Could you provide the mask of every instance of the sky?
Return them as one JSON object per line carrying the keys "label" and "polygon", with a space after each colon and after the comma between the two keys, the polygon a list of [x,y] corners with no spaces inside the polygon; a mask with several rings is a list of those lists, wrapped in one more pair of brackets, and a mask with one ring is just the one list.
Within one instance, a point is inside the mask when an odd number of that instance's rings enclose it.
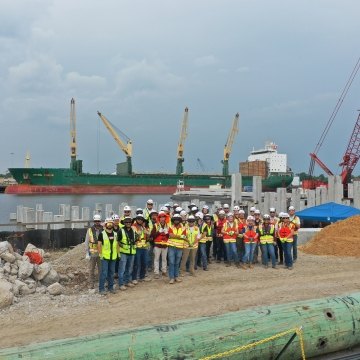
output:
{"label": "sky", "polygon": [[[288,164],[294,172],[308,171],[309,153],[313,151],[349,77],[360,55],[358,50],[360,1],[356,0],[141,0],[0,0],[0,100],[1,150],[0,173],[5,173],[8,167],[23,167],[26,151],[31,153],[31,167],[68,167],[70,162],[70,99],[75,97],[78,158],[82,160],[84,172],[110,173],[126,158],[97,115],[98,110],[133,141],[133,168],[134,172],[175,171],[181,124],[185,107],[189,107],[189,126],[184,148],[185,172],[221,173],[223,151],[235,114],[240,113],[239,130],[234,142],[230,159],[230,172],[238,171],[240,161],[246,161],[251,149],[263,148],[265,141],[275,141],[280,153],[288,153]],[[335,174],[340,172],[339,164],[344,153],[360,109],[360,73],[353,83],[318,155]]]}

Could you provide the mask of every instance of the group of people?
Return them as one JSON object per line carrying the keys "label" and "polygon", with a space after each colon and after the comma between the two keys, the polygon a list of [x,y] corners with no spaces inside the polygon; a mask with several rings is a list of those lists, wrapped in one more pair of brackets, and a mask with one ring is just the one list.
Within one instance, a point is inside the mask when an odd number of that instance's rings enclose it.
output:
{"label": "group of people", "polygon": [[105,287],[107,281],[107,291],[115,293],[114,283],[117,278],[119,290],[125,290],[130,287],[135,287],[139,282],[150,281],[149,270],[153,271],[155,280],[168,275],[170,284],[181,282],[183,277],[187,272],[192,276],[199,267],[206,271],[212,260],[218,263],[224,262],[226,266],[234,265],[245,270],[254,268],[254,263],[258,263],[259,249],[261,250],[261,264],[268,269],[270,262],[272,268],[277,269],[281,264],[291,271],[297,258],[297,234],[300,227],[300,219],[296,216],[294,207],[290,206],[287,213],[281,212],[277,214],[275,208],[270,208],[268,214],[262,214],[256,207],[251,207],[248,215],[238,206],[234,206],[232,211],[227,203],[218,208],[214,214],[209,214],[209,206],[205,205],[200,209],[194,204],[190,204],[187,210],[183,209],[177,204],[172,205],[166,204],[157,211],[154,207],[154,202],[149,198],[144,209],[138,208],[134,215],[130,206],[124,207],[122,216],[114,214],[103,222],[99,214],[94,215],[94,224],[87,231],[85,240],[86,246],[86,257],[89,261],[89,286],[95,288],[95,269],[98,268],[99,276],[99,293],[103,295],[107,293]]}

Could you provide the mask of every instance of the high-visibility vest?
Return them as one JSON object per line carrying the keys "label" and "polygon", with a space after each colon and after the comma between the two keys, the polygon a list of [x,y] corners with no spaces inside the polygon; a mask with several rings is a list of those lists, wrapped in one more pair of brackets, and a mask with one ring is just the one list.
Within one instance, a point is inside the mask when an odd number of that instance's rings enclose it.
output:
{"label": "high-visibility vest", "polygon": [[[156,227],[156,233],[158,233],[154,240],[154,244],[157,245],[167,246],[168,245],[169,229],[169,228],[165,222],[164,228],[160,223],[156,223],[154,226]],[[159,233],[160,229],[166,230],[163,232]]]}
{"label": "high-visibility vest", "polygon": [[121,230],[122,235],[122,239],[120,241],[120,252],[124,254],[131,255],[135,255],[136,253],[135,235],[135,231],[131,228],[132,229],[134,238],[133,239],[129,238],[127,234],[124,229],[123,227]]}
{"label": "high-visibility vest", "polygon": [[103,241],[102,246],[102,255],[103,259],[108,260],[116,260],[117,258],[117,244],[118,242],[117,237],[117,233],[113,231],[114,235],[114,239],[112,243],[112,247],[107,233],[104,229],[102,232]]}
{"label": "high-visibility vest", "polygon": [[148,248],[149,246],[149,244],[147,240],[147,236],[146,229],[142,226],[138,227],[137,225],[133,225],[132,227],[137,236],[136,241],[136,248]]}
{"label": "high-visibility vest", "polygon": [[205,243],[213,240],[212,233],[213,235],[213,227],[210,225],[205,224],[207,223],[203,223],[201,229],[201,234],[205,233],[205,236],[198,241],[201,243]]}
{"label": "high-visibility vest", "polygon": [[179,227],[171,226],[170,229],[170,234],[172,233],[177,236],[182,237],[181,239],[177,239],[171,238],[169,236],[168,242],[168,246],[184,249],[186,240],[187,239],[186,234],[186,229],[181,223]]}
{"label": "high-visibility vest", "polygon": [[215,227],[216,236],[222,236],[221,232],[224,224],[225,224],[226,220],[225,218],[222,219],[218,218],[218,219],[215,223],[214,227]]}
{"label": "high-visibility vest", "polygon": [[270,224],[266,227],[263,225],[260,226],[258,230],[260,235],[260,243],[263,244],[271,244],[274,242],[275,226]]}
{"label": "high-visibility vest", "polygon": [[243,230],[246,225],[246,219],[244,218],[238,218],[237,220],[238,234],[238,238],[243,238]]}
{"label": "high-visibility vest", "polygon": [[291,222],[294,226],[294,235],[297,235],[298,234],[298,230],[300,227],[300,218],[298,216],[294,215],[293,217],[290,217],[290,224]]}
{"label": "high-visibility vest", "polygon": [[143,213],[145,220],[150,220],[150,213],[151,209],[150,211],[147,207],[143,209]]}
{"label": "high-visibility vest", "polygon": [[[89,251],[90,255],[94,255],[98,254],[98,249],[97,245],[98,241],[96,234],[96,230],[98,230],[93,226],[88,229],[89,247]],[[102,228],[101,227],[98,231],[98,235],[102,232]]]}
{"label": "high-visibility vest", "polygon": [[293,242],[293,238],[288,238],[292,231],[294,229],[293,224],[285,225],[287,224],[283,223],[279,226],[278,231],[278,235],[281,242]]}
{"label": "high-visibility vest", "polygon": [[200,233],[200,231],[198,227],[196,226],[191,226],[193,227],[188,226],[186,230],[187,242],[184,242],[184,247],[187,248],[194,249],[198,248],[198,237]]}
{"label": "high-visibility vest", "polygon": [[279,222],[279,218],[275,217],[270,217],[270,224],[275,225]]}
{"label": "high-visibility vest", "polygon": [[[244,238],[244,243],[250,243],[257,242],[257,240],[255,240],[256,234],[257,236],[256,227],[255,225],[251,227],[249,226],[245,226],[244,229],[244,234],[245,235],[248,237],[247,239],[244,235]],[[249,240],[248,238],[249,238],[253,238],[254,240],[252,241]]]}
{"label": "high-visibility vest", "polygon": [[237,223],[234,220],[231,224],[229,221],[226,221],[223,227],[222,231],[224,232],[224,237],[223,235],[224,241],[224,243],[232,243],[236,242],[237,233],[238,229]]}

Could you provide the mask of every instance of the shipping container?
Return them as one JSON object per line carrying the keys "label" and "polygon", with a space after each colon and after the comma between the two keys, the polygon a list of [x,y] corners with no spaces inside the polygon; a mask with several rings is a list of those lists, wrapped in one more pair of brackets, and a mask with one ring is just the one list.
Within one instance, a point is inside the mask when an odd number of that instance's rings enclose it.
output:
{"label": "shipping container", "polygon": [[239,170],[242,176],[260,176],[263,178],[261,179],[266,179],[268,176],[268,166],[267,161],[258,160],[256,161],[252,161],[240,162]]}

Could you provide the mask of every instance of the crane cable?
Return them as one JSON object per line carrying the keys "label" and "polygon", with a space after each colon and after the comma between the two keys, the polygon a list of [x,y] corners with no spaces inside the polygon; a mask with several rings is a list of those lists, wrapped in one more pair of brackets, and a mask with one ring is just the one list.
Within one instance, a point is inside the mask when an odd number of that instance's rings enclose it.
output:
{"label": "crane cable", "polygon": [[[347,94],[360,67],[360,56],[355,66],[346,84],[336,105],[329,119],[323,132],[322,133],[313,153],[316,154],[320,149],[325,139],[340,108]],[[313,158],[312,157],[310,164],[309,171],[309,175],[313,175],[314,168],[315,162]]]}

